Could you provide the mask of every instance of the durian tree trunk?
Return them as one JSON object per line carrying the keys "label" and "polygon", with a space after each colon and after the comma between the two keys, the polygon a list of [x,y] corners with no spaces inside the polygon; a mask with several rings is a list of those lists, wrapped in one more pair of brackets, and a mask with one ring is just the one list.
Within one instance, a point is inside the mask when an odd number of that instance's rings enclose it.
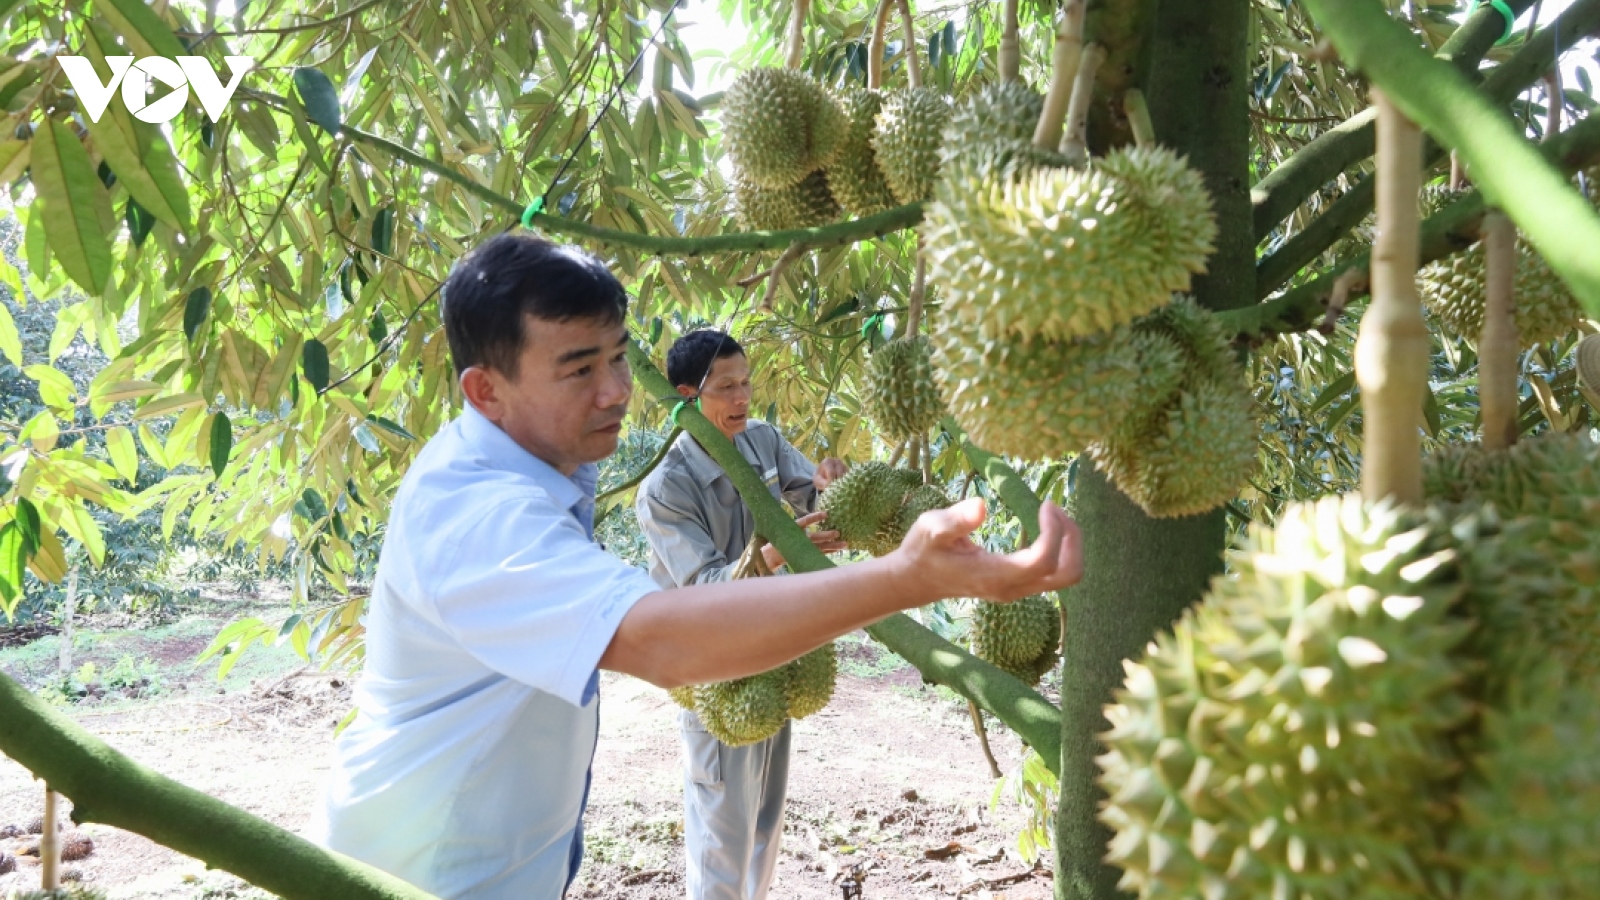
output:
{"label": "durian tree trunk", "polygon": [[[1060,799],[1057,813],[1055,895],[1060,900],[1103,900],[1123,896],[1116,886],[1121,871],[1103,862],[1111,832],[1096,817],[1102,799],[1095,757],[1104,751],[1097,736],[1108,727],[1102,711],[1124,676],[1123,660],[1137,657],[1158,630],[1168,628],[1203,592],[1210,578],[1221,571],[1226,538],[1225,511],[1172,519],[1152,519],[1081,458],[1074,493],[1074,511],[1084,534],[1084,580],[1062,595],[1068,627],[1064,635]],[[1108,61],[1117,61],[1108,78],[1123,78],[1125,70],[1147,73],[1140,87],[1160,143],[1184,154],[1205,179],[1214,199],[1220,233],[1208,274],[1195,280],[1193,292],[1200,304],[1219,311],[1253,302],[1255,259],[1249,186],[1248,51],[1249,0],[1163,0],[1148,4],[1155,18],[1147,23],[1118,21],[1123,35],[1142,40],[1148,64],[1129,59],[1121,46],[1108,46]],[[1089,34],[1087,40],[1106,41],[1107,35]]]}

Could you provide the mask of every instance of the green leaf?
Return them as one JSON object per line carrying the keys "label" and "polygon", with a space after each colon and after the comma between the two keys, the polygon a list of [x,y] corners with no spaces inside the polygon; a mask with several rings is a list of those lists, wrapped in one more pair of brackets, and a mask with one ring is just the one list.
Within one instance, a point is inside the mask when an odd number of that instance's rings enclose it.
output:
{"label": "green leaf", "polygon": [[210,444],[209,448],[210,464],[215,475],[220,478],[228,463],[232,447],[232,435],[231,424],[226,414],[219,411],[213,417],[210,432]]}
{"label": "green leaf", "polygon": [[389,334],[386,322],[382,314],[381,309],[375,310],[368,329],[368,337],[376,344],[381,344]]}
{"label": "green leaf", "polygon": [[72,397],[76,387],[67,375],[48,365],[33,365],[24,368],[23,373],[37,382],[42,400],[49,407],[70,414],[73,409]]}
{"label": "green leaf", "polygon": [[137,480],[138,468],[138,456],[133,434],[127,427],[118,426],[108,431],[105,440],[107,452],[115,469],[122,478],[131,485]]}
{"label": "green leaf", "polygon": [[[43,215],[43,226],[51,252],[69,276],[93,298],[104,293],[112,268],[111,246],[100,222],[97,206],[105,191],[99,180],[89,156],[68,125],[52,119],[35,133],[31,171],[39,202],[34,213]],[[34,271],[35,277],[44,278],[44,271]]]}
{"label": "green leaf", "polygon": [[143,446],[147,457],[163,469],[171,469],[167,460],[162,443],[145,423],[137,426],[139,440]]}
{"label": "green leaf", "polygon": [[24,546],[24,539],[22,530],[14,520],[0,527],[0,601],[3,601],[8,619],[13,616],[16,606],[16,602],[21,595],[27,556]]}
{"label": "green leaf", "polygon": [[0,302],[0,351],[11,363],[19,368],[23,367],[23,352],[17,327],[8,307]]}
{"label": "green leaf", "polygon": [[139,55],[174,57],[187,55],[185,48],[145,0],[107,0],[96,4],[97,10],[106,16],[118,33],[130,43]]}
{"label": "green leaf", "polygon": [[212,299],[210,287],[202,286],[191,291],[186,300],[183,327],[187,340],[192,342],[199,328],[209,316]]}
{"label": "green leaf", "polygon": [[302,507],[305,513],[303,517],[312,522],[320,521],[328,515],[328,510],[321,496],[313,489],[308,487],[303,490],[300,501],[297,505]]}
{"label": "green leaf", "polygon": [[381,451],[381,446],[372,432],[365,423],[359,423],[352,430],[352,434],[359,445],[368,452],[377,453]]}
{"label": "green leaf", "polygon": [[1342,396],[1353,388],[1356,382],[1356,376],[1353,369],[1333,381],[1320,393],[1306,412],[1307,416],[1314,415],[1334,400]]}
{"label": "green leaf", "polygon": [[329,361],[326,347],[318,340],[314,338],[306,341],[302,349],[302,367],[306,378],[317,391],[321,392],[329,382]]}
{"label": "green leaf", "polygon": [[42,545],[41,517],[35,505],[28,498],[18,498],[15,521],[22,530],[25,552],[29,557],[38,552]]}
{"label": "green leaf", "polygon": [[392,250],[394,213],[392,208],[386,206],[375,214],[371,227],[371,247],[382,255],[390,255]]}
{"label": "green leaf", "polygon": [[137,203],[131,196],[127,202],[125,209],[125,222],[129,230],[132,241],[135,247],[141,246],[153,227],[156,221],[155,217]]}
{"label": "green leaf", "polygon": [[373,415],[369,415],[366,420],[373,425],[399,437],[414,441],[418,440],[415,436],[398,424],[384,417]]}
{"label": "green leaf", "polygon": [[336,134],[342,126],[341,112],[337,92],[328,77],[318,70],[310,67],[297,67],[292,75],[296,89],[309,117],[330,134]]}

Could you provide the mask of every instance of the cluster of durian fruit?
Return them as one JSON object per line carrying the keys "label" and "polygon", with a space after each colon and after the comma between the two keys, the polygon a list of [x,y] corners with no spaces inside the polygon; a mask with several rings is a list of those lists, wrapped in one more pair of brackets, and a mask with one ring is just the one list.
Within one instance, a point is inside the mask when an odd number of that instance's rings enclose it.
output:
{"label": "cluster of durian fruit", "polygon": [[804,71],[780,68],[756,68],[743,73],[729,88],[723,100],[722,124],[727,152],[733,166],[736,215],[744,227],[763,231],[815,227],[835,221],[844,213],[863,216],[928,198],[937,165],[941,130],[951,106],[936,89],[917,87],[885,91],[855,88],[833,93]]}
{"label": "cluster of durian fruit", "polygon": [[1256,525],[1232,554],[1232,571],[1133,663],[1109,710],[1100,778],[1110,797],[1100,816],[1114,831],[1108,859],[1125,871],[1120,885],[1144,898],[1450,897],[1459,900],[1589,897],[1600,883],[1600,522],[1600,448],[1583,435],[1551,433],[1494,452],[1477,445],[1447,446],[1424,463],[1428,502],[1415,508],[1367,502],[1354,494],[1287,506],[1274,527]]}
{"label": "cluster of durian fruit", "polygon": [[780,667],[755,675],[723,682],[678,687],[669,690],[669,695],[680,706],[695,713],[706,730],[720,741],[731,746],[741,746],[764,740],[776,734],[788,720],[805,718],[825,708],[832,696],[837,672],[835,647],[831,642]]}

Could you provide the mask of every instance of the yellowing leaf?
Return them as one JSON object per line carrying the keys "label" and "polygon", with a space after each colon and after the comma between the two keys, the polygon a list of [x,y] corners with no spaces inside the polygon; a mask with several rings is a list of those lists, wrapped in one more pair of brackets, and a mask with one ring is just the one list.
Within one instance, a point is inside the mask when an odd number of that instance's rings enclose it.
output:
{"label": "yellowing leaf", "polygon": [[151,460],[164,469],[172,468],[167,461],[163,446],[157,437],[150,430],[147,425],[141,424],[137,426],[139,441],[143,446],[146,454]]}
{"label": "yellowing leaf", "polygon": [[160,391],[162,386],[156,382],[144,380],[128,380],[113,383],[106,385],[94,395],[94,399],[108,403],[136,399],[152,395]]}
{"label": "yellowing leaf", "polygon": [[88,552],[93,565],[98,566],[102,564],[105,551],[105,541],[102,533],[89,510],[80,501],[71,504],[67,515],[62,518],[62,528],[82,544]]}
{"label": "yellowing leaf", "polygon": [[[69,276],[93,298],[104,293],[112,268],[111,248],[100,218],[100,206],[108,204],[104,188],[87,153],[69,126],[55,119],[48,119],[48,126],[40,128],[34,133],[31,172],[38,199],[34,214],[43,216],[42,225],[51,252]],[[45,272],[35,271],[35,277],[45,278]]]}
{"label": "yellowing leaf", "polygon": [[59,425],[54,416],[48,411],[41,411],[25,425],[19,435],[19,439],[31,442],[38,451],[47,453],[55,448],[59,435]]}
{"label": "yellowing leaf", "polygon": [[138,470],[138,458],[133,434],[128,428],[119,426],[108,431],[105,440],[107,451],[113,465],[123,480],[131,484],[136,481]]}
{"label": "yellowing leaf", "polygon": [[[187,233],[193,230],[187,192],[178,172],[177,162],[161,131],[154,125],[136,120],[125,105],[113,99],[97,123],[85,115],[82,119],[106,163],[140,206],[176,230]],[[96,28],[92,27],[85,32],[84,51],[102,75],[110,71],[102,59],[108,47],[114,56],[122,52]]]}
{"label": "yellowing leaf", "polygon": [[52,583],[59,583],[67,573],[66,555],[64,548],[55,532],[55,526],[49,523],[44,523],[40,530],[41,547],[29,561],[28,567],[40,580]]}
{"label": "yellowing leaf", "polygon": [[166,415],[181,410],[204,406],[205,402],[202,397],[197,394],[188,392],[178,394],[154,400],[141,406],[134,414],[134,418],[143,419]]}
{"label": "yellowing leaf", "polygon": [[[14,365],[20,368],[23,366],[23,353],[18,330],[9,310],[5,304],[0,304],[0,352]],[[14,296],[22,296],[19,289]]]}

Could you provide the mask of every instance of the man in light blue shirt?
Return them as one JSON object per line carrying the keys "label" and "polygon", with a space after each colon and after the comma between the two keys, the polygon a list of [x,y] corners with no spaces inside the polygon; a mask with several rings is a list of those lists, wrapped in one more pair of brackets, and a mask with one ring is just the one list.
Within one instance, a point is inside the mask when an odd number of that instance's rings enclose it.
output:
{"label": "man in light blue shirt", "polygon": [[458,263],[443,289],[442,319],[467,409],[423,448],[396,493],[367,616],[367,655],[354,697],[360,713],[338,739],[315,836],[327,846],[378,867],[443,898],[556,900],[564,895],[582,860],[581,822],[598,724],[598,669],[624,672],[664,688],[732,679],[771,669],[892,612],[959,595],[1004,601],[1073,584],[1081,575],[1080,541],[1074,524],[1053,504],[1040,510],[1040,539],[1029,549],[1004,556],[985,552],[967,537],[983,520],[981,501],[924,514],[897,551],[880,558],[820,573],[662,590],[644,573],[606,553],[592,539],[595,463],[614,452],[633,384],[626,358],[626,292],[601,263],[577,250],[519,234],[492,238]]}

